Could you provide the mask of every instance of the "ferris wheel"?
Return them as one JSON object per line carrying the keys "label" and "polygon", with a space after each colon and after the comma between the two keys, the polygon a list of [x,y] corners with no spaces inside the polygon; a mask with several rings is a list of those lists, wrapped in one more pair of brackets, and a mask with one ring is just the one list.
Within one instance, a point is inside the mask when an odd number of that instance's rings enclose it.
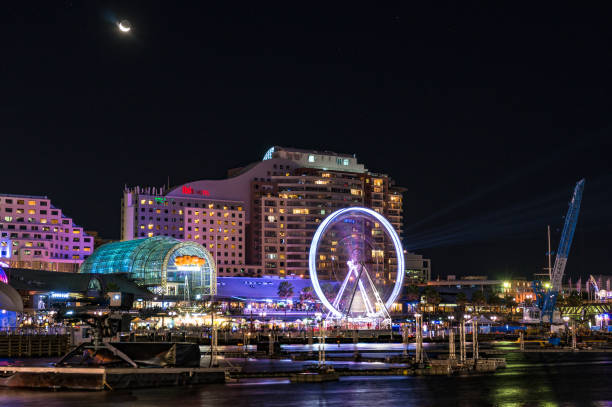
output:
{"label": "ferris wheel", "polygon": [[401,292],[404,278],[404,261],[403,250],[399,237],[390,222],[376,211],[361,207],[352,207],[338,210],[325,218],[316,231],[311,244],[309,256],[309,270],[313,287],[320,300],[328,311],[327,317],[336,319],[363,320],[381,319],[390,322],[389,310]]}

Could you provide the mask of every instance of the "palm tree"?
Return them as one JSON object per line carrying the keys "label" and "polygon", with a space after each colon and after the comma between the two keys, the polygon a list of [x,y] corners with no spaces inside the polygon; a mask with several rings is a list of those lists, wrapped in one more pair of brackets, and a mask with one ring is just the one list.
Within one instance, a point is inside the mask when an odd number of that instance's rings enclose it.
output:
{"label": "palm tree", "polygon": [[294,292],[294,290],[293,286],[290,282],[286,281],[284,281],[279,284],[277,294],[280,298],[286,299],[292,297]]}
{"label": "palm tree", "polygon": [[300,302],[313,301],[315,297],[313,288],[309,286],[305,286],[300,293]]}
{"label": "palm tree", "polygon": [[458,294],[457,292],[456,299],[457,305],[461,306],[459,307],[463,307],[466,305],[467,301],[467,297],[465,293],[463,292],[459,292]]}
{"label": "palm tree", "polygon": [[440,303],[441,302],[441,298],[439,293],[434,287],[430,286],[429,286],[425,288],[424,293],[425,298],[427,303],[429,304],[436,305]]}
{"label": "palm tree", "polygon": [[332,298],[335,294],[335,290],[332,284],[328,283],[325,283],[321,285],[321,290],[325,296],[328,300]]}
{"label": "palm tree", "polygon": [[483,292],[479,290],[473,292],[471,300],[472,304],[477,305],[484,305],[486,302],[486,298]]}
{"label": "palm tree", "polygon": [[419,288],[415,285],[411,285],[407,287],[406,292],[407,299],[410,301],[417,301],[419,298]]}

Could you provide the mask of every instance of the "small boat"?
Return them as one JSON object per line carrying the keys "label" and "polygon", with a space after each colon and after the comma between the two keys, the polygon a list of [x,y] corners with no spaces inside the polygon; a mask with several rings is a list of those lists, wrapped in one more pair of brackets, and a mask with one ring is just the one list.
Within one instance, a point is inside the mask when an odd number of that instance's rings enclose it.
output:
{"label": "small boat", "polygon": [[340,376],[333,368],[329,367],[322,367],[315,369],[308,370],[301,372],[292,374],[290,377],[290,382],[295,383],[318,383],[323,382],[338,381]]}

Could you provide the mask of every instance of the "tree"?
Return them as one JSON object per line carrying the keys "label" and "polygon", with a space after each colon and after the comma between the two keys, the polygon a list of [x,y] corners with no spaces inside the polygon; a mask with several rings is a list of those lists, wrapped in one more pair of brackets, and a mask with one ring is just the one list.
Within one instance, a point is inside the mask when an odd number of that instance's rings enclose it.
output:
{"label": "tree", "polygon": [[565,298],[564,303],[563,305],[567,306],[574,307],[582,305],[582,298],[578,292],[574,291],[569,295],[569,296]]}
{"label": "tree", "polygon": [[487,297],[487,304],[491,305],[492,306],[498,306],[502,304],[502,300],[498,295],[491,293],[491,295]]}
{"label": "tree", "polygon": [[287,299],[293,296],[294,292],[294,290],[293,286],[290,282],[286,281],[284,281],[279,284],[277,294],[280,298]]}
{"label": "tree", "polygon": [[335,290],[332,284],[328,283],[325,283],[321,285],[321,289],[323,293],[327,299],[333,299],[331,298],[335,296]]}
{"label": "tree", "polygon": [[504,303],[507,308],[513,308],[517,306],[516,302],[513,296],[507,295],[506,295],[504,299]]}
{"label": "tree", "polygon": [[426,287],[423,294],[424,294],[427,303],[430,304],[436,305],[440,303],[441,302],[441,298],[439,293],[433,286],[430,286]]}
{"label": "tree", "polygon": [[484,305],[486,302],[486,298],[483,292],[479,290],[473,292],[471,299],[472,304],[477,305]]}
{"label": "tree", "polygon": [[407,299],[410,301],[417,301],[419,298],[419,288],[415,285],[411,285],[407,287],[406,291]]}
{"label": "tree", "polygon": [[300,293],[300,298],[299,296],[300,302],[314,301],[315,297],[313,288],[309,286],[305,286]]}
{"label": "tree", "polygon": [[467,297],[465,293],[463,292],[458,292],[456,296],[456,301],[458,305],[462,307],[466,305],[467,301]]}

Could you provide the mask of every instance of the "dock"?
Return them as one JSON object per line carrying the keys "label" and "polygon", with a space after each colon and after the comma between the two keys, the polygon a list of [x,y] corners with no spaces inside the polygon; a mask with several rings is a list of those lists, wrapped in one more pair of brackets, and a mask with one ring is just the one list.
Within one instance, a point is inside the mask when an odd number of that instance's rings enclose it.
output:
{"label": "dock", "polygon": [[228,368],[190,368],[176,367],[154,368],[118,368],[96,367],[10,367],[0,367],[0,387],[51,389],[56,390],[64,389],[69,390],[90,390],[95,391],[171,386],[198,385],[216,383],[224,383],[229,372]]}

